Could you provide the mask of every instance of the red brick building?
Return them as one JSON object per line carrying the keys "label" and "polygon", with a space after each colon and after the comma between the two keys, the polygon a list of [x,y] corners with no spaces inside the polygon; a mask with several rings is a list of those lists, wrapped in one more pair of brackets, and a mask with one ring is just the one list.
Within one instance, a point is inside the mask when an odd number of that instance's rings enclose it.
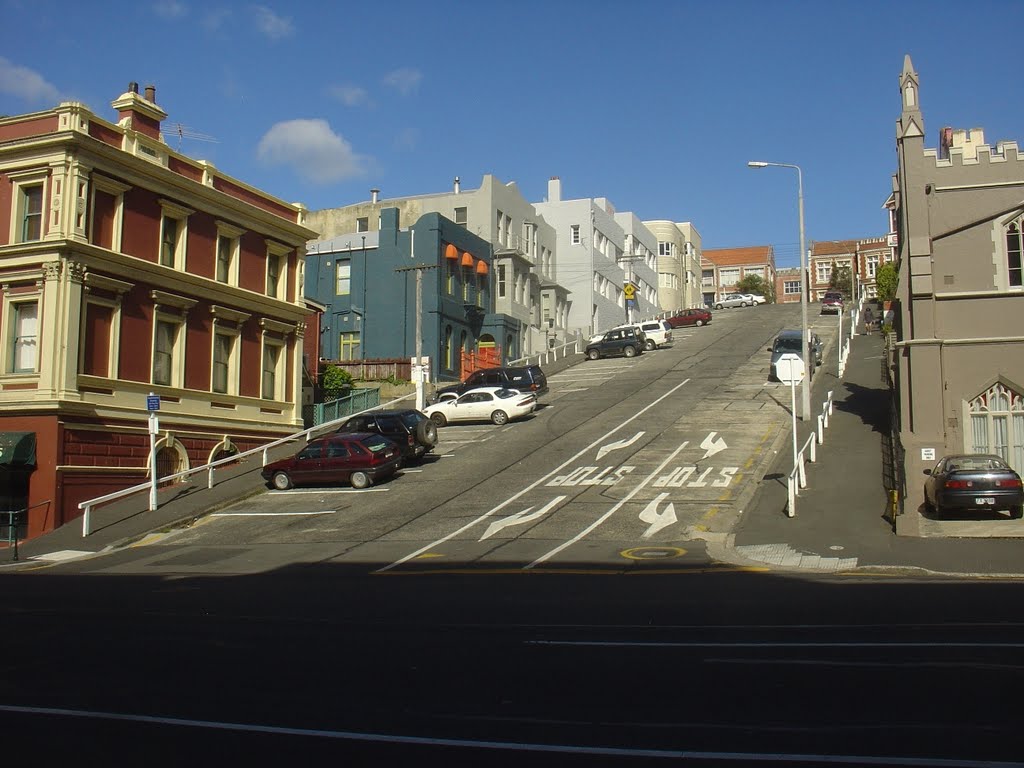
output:
{"label": "red brick building", "polygon": [[302,348],[308,309],[301,294],[305,242],[316,234],[303,225],[304,209],[277,199],[171,149],[162,139],[161,122],[168,116],[156,103],[155,89],[148,86],[143,97],[133,85],[113,102],[117,122],[106,122],[80,103],[66,102],[51,110],[0,119],[0,331],[0,509],[28,509],[27,536],[36,536],[79,515],[78,502],[146,481],[149,449],[147,395],[160,396],[159,477],[301,430]]}
{"label": "red brick building", "polygon": [[[737,283],[748,275],[755,274],[763,280],[769,291],[775,284],[775,263],[774,248],[770,245],[737,248],[717,249],[704,249],[703,259],[714,265],[714,275],[715,295],[710,298],[714,300],[734,291]],[[705,299],[709,298],[705,287]]]}

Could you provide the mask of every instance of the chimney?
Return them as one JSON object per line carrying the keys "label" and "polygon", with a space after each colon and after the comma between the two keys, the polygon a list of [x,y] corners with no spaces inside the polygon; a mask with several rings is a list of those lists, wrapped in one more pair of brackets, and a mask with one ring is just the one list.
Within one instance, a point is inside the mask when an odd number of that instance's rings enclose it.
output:
{"label": "chimney", "polygon": [[156,141],[161,141],[161,124],[168,114],[155,104],[155,87],[151,85],[147,86],[145,99],[139,95],[137,82],[133,81],[128,84],[128,91],[122,94],[110,104],[118,113],[118,125],[125,129],[134,131]]}
{"label": "chimney", "polygon": [[460,177],[456,176],[454,179],[454,193],[459,195],[460,191]]}
{"label": "chimney", "polygon": [[380,190],[376,188],[370,189],[371,197],[371,203],[375,204],[378,202]]}
{"label": "chimney", "polygon": [[548,185],[548,202],[561,202],[561,185],[560,178],[556,176],[552,176],[549,180]]}

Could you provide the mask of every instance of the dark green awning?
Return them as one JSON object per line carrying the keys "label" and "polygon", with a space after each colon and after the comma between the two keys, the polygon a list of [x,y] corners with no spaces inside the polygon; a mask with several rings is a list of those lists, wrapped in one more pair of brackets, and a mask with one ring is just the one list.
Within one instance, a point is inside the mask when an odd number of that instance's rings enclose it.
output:
{"label": "dark green awning", "polygon": [[0,466],[36,466],[36,432],[16,432],[9,431],[0,433]]}

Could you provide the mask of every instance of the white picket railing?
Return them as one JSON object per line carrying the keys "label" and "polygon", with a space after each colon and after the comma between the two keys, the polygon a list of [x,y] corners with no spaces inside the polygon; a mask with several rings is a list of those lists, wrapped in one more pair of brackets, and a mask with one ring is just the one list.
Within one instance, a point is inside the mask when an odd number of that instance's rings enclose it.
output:
{"label": "white picket railing", "polygon": [[817,416],[817,429],[811,432],[804,444],[797,453],[795,464],[788,477],[787,486],[788,499],[786,511],[788,517],[795,517],[796,513],[797,500],[800,490],[807,487],[807,479],[806,464],[809,458],[810,463],[816,463],[817,457],[816,446],[824,443],[824,430],[828,427],[829,419],[833,412],[833,397],[834,391],[830,390],[822,407],[822,413]]}

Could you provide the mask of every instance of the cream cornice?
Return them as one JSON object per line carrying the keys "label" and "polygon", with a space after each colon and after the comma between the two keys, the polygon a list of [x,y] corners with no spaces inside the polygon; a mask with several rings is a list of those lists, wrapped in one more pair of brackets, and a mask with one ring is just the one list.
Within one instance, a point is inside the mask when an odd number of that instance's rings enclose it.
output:
{"label": "cream cornice", "polygon": [[150,298],[158,305],[162,305],[171,306],[183,310],[188,310],[195,306],[198,300],[191,298],[177,295],[154,289],[150,291]]}
{"label": "cream cornice", "polygon": [[263,317],[259,320],[260,326],[265,331],[269,331],[284,334],[293,333],[296,329],[296,324],[290,324]]}
{"label": "cream cornice", "polygon": [[130,290],[135,284],[95,273],[91,272],[86,272],[84,281],[87,288],[98,288],[111,291],[118,294],[123,294]]}
{"label": "cream cornice", "polygon": [[218,305],[211,305],[210,312],[213,317],[237,323],[243,323],[251,317],[251,313],[246,313],[226,307]]}

